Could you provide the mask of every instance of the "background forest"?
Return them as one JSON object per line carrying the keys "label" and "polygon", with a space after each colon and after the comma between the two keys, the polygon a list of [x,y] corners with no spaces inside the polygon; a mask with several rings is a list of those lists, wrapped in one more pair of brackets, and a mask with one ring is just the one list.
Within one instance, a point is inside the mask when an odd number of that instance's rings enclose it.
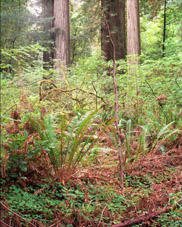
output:
{"label": "background forest", "polygon": [[118,227],[123,226],[165,226],[174,227],[182,226],[182,31],[182,0],[25,0],[1,0],[1,121],[0,198],[0,226],[35,226],[39,227],[58,226],[91,226],[95,227],[108,226]]}

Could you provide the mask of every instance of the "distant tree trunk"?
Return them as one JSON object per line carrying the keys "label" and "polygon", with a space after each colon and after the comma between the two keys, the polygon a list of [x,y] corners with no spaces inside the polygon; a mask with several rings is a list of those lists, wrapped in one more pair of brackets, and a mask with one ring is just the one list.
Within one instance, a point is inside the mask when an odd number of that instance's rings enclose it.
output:
{"label": "distant tree trunk", "polygon": [[163,28],[163,37],[162,52],[162,57],[166,56],[165,55],[165,47],[166,33],[166,15],[167,17],[166,12],[167,0],[164,0],[164,15],[163,19],[164,17]]}
{"label": "distant tree trunk", "polygon": [[[127,93],[126,101],[126,105],[130,113],[134,112],[137,117],[139,113],[138,105],[136,103],[136,105],[132,111],[132,102],[138,103],[138,78],[137,80],[138,74],[138,57],[141,53],[140,34],[140,27],[139,6],[139,0],[127,0],[127,41],[128,71],[128,80],[127,82],[128,90],[132,92]],[[135,94],[133,93],[135,90]]]}
{"label": "distant tree trunk", "polygon": [[54,0],[54,15],[55,19],[54,23],[55,33],[55,50],[54,57],[57,61],[56,65],[55,63],[55,68],[59,68],[61,63],[61,65],[66,65],[70,64],[70,34],[69,15],[69,0]]}
{"label": "distant tree trunk", "polygon": [[140,28],[139,11],[139,0],[127,0],[127,55],[140,55],[141,53],[140,35]]}
{"label": "distant tree trunk", "polygon": [[116,60],[120,59],[124,59],[126,54],[125,30],[125,0],[103,0],[101,1],[101,5],[103,12],[104,16],[102,17],[101,30],[101,49],[107,61],[112,60],[113,58],[113,48],[112,44],[110,40],[107,24],[108,22],[110,32],[112,36],[112,39],[114,43],[116,52]]}
{"label": "distant tree trunk", "polygon": [[53,10],[54,0],[42,0],[42,7],[44,22],[43,22],[44,40],[44,45],[47,49],[47,50],[43,52],[43,56],[44,68],[46,69],[50,67],[53,67],[54,49],[54,36],[52,31],[51,30],[53,27],[53,20],[54,14]]}

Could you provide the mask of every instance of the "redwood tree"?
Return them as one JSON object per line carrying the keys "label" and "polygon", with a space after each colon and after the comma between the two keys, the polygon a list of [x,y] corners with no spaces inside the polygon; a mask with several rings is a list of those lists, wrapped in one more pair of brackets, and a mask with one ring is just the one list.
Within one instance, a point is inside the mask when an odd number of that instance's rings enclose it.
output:
{"label": "redwood tree", "polygon": [[70,62],[70,34],[69,15],[69,0],[54,0],[54,13],[55,21],[54,19],[55,38],[55,50],[54,57],[57,61],[56,65],[55,63],[55,68],[59,68],[61,63],[63,65],[68,65]]}
{"label": "redwood tree", "polygon": [[127,55],[140,55],[141,51],[140,36],[140,28],[139,11],[139,0],[127,0]]}
{"label": "redwood tree", "polygon": [[103,0],[101,1],[102,13],[101,34],[101,49],[107,61],[112,60],[113,58],[113,48],[109,35],[108,26],[115,46],[116,53],[115,54],[116,60],[120,59],[124,59],[126,54],[125,33],[125,0]]}
{"label": "redwood tree", "polygon": [[54,0],[41,0],[42,6],[43,16],[44,20],[43,23],[44,41],[44,45],[47,49],[48,50],[44,51],[43,56],[44,67],[45,69],[49,67],[49,66],[53,66],[54,50],[54,42],[53,25],[53,21],[54,13],[53,8],[54,4]]}
{"label": "redwood tree", "polygon": [[[128,75],[129,75],[127,83],[128,89],[129,89],[136,92],[135,95],[127,94],[127,100],[126,105],[129,110],[131,107],[131,102],[136,99],[137,103],[138,101],[138,84],[137,80],[138,72],[137,74],[138,68],[138,56],[139,56],[141,52],[140,35],[140,27],[139,6],[139,0],[127,0],[127,45],[128,65]],[[138,111],[136,107],[136,115]],[[135,78],[135,82],[134,83],[133,78]]]}

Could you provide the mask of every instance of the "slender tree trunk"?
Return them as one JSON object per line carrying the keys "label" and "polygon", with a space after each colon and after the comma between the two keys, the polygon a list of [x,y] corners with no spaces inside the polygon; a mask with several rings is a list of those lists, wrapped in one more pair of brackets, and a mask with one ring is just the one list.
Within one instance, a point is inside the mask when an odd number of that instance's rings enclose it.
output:
{"label": "slender tree trunk", "polygon": [[47,50],[43,52],[43,56],[44,68],[46,69],[50,67],[53,67],[54,49],[54,36],[52,31],[50,30],[53,29],[53,20],[54,14],[53,10],[54,0],[42,0],[42,7],[44,20],[45,20],[43,24],[43,30],[45,34],[44,35],[44,45],[47,49]]}
{"label": "slender tree trunk", "polygon": [[54,15],[55,19],[54,23],[55,33],[55,50],[54,57],[57,61],[57,63],[55,63],[55,68],[60,68],[60,65],[66,65],[70,64],[70,34],[69,15],[69,0],[54,0]]}
{"label": "slender tree trunk", "polygon": [[127,55],[140,55],[141,53],[140,35],[140,28],[139,11],[139,0],[127,0]]}
{"label": "slender tree trunk", "polygon": [[122,153],[121,146],[122,140],[120,134],[119,124],[118,115],[119,110],[118,99],[118,90],[116,80],[116,52],[115,45],[112,39],[112,37],[109,26],[108,22],[106,20],[106,25],[108,30],[109,38],[111,42],[113,50],[113,80],[115,96],[115,121],[116,129],[118,140],[118,156],[120,168],[120,174],[121,186],[123,189],[124,185],[124,177],[123,166]]}
{"label": "slender tree trunk", "polygon": [[108,23],[113,42],[115,46],[116,53],[115,54],[116,60],[120,59],[124,59],[126,54],[125,30],[125,0],[102,0],[101,2],[101,6],[103,11],[103,15],[106,15],[102,17],[101,30],[101,49],[107,61],[112,60],[113,60],[113,48],[109,35],[107,24]]}
{"label": "slender tree trunk", "polygon": [[164,0],[164,18],[163,16],[164,20],[163,24],[164,22],[163,27],[163,37],[162,52],[162,57],[166,56],[165,55],[165,47],[166,33],[166,15],[167,17],[166,12],[167,0]]}

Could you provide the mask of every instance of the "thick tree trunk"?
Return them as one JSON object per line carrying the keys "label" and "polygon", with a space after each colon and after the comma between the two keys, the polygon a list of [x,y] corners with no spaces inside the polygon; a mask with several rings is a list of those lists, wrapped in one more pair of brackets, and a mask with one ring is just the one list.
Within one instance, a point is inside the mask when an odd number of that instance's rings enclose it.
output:
{"label": "thick tree trunk", "polygon": [[55,50],[54,57],[57,61],[57,63],[55,63],[55,68],[60,68],[60,65],[68,65],[70,62],[70,34],[69,15],[69,0],[54,0],[54,15],[55,19],[54,23],[55,33]]}
{"label": "thick tree trunk", "polygon": [[109,25],[109,29],[112,36],[112,39],[115,46],[116,53],[116,60],[120,59],[124,59],[126,54],[125,30],[125,0],[102,0],[101,3],[103,14],[101,26],[101,49],[107,61],[112,60],[113,60],[113,49],[112,44],[110,40],[107,24]]}
{"label": "thick tree trunk", "polygon": [[54,36],[52,31],[50,30],[53,29],[53,19],[54,15],[53,8],[54,0],[42,0],[42,8],[44,20],[45,20],[43,24],[43,30],[45,34],[44,35],[44,45],[47,49],[47,50],[43,52],[43,56],[44,68],[46,69],[50,67],[53,67],[54,49]]}
{"label": "thick tree trunk", "polygon": [[140,36],[140,28],[139,11],[139,0],[127,0],[127,55],[140,55],[141,53]]}

